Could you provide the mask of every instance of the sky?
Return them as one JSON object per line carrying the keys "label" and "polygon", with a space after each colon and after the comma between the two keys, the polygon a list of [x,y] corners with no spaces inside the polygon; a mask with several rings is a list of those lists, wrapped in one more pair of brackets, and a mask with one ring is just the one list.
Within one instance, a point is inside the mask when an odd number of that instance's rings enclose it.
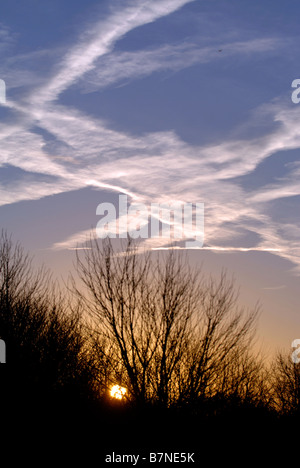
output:
{"label": "sky", "polygon": [[[73,267],[75,248],[80,247],[101,220],[97,207],[105,202],[115,206],[117,218],[120,195],[128,195],[128,204],[143,203],[140,213],[153,204],[204,204],[204,239],[202,247],[187,249],[183,239],[176,244],[188,257],[190,262],[209,274],[219,275],[223,268],[236,280],[241,304],[250,309],[258,302],[261,308],[258,336],[263,349],[268,353],[281,349],[290,350],[292,341],[300,337],[300,226],[299,211],[300,189],[300,104],[292,101],[292,81],[300,78],[299,24],[300,5],[297,0],[89,0],[5,0],[1,2],[0,29],[1,78],[6,84],[5,96],[0,96],[0,225],[34,255],[36,262],[45,263],[61,281]],[[141,240],[141,247],[150,250],[170,248],[170,239],[150,237]]]}

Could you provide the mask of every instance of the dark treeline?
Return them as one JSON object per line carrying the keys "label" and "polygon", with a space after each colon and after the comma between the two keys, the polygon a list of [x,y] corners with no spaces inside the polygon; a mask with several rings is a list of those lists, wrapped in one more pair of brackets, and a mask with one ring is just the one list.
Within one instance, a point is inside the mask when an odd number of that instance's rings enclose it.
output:
{"label": "dark treeline", "polygon": [[[85,249],[77,254],[77,269],[68,286],[63,289],[55,284],[45,269],[34,271],[30,257],[3,231],[0,242],[0,337],[6,343],[7,363],[0,364],[1,418],[3,430],[19,443],[58,446],[70,436],[74,444],[73,451],[85,441],[88,453],[99,453],[111,450],[149,447],[156,450],[161,447],[208,450],[208,446],[229,447],[249,443],[249,437],[264,445],[269,437],[289,436],[300,409],[300,367],[292,362],[290,354],[278,354],[269,365],[253,348],[259,310],[246,311],[238,306],[234,283],[223,274],[218,280],[206,277],[202,272],[191,269],[185,259],[174,250],[164,255],[140,254],[135,243],[128,241],[123,252],[115,250],[109,241],[101,243],[94,239],[88,241]],[[125,398],[119,401],[110,397],[109,391],[114,383],[127,388]]]}

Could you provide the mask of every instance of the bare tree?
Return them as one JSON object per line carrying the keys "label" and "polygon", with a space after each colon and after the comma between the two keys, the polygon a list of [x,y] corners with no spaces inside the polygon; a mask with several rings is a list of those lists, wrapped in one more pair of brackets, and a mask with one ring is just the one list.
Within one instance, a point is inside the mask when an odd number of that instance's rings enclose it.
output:
{"label": "bare tree", "polygon": [[3,230],[0,237],[0,338],[5,341],[7,354],[6,372],[0,386],[2,392],[6,391],[7,398],[11,401],[15,397],[15,402],[27,399],[33,402],[39,399],[43,402],[48,395],[54,396],[64,392],[75,393],[86,392],[93,379],[92,357],[81,317],[81,310],[80,305],[75,303],[71,304],[52,281],[50,274],[42,268],[37,271],[33,270],[31,258],[26,254],[18,243],[14,244],[11,237]]}
{"label": "bare tree", "polygon": [[280,414],[299,414],[300,410],[300,364],[294,363],[291,358],[291,355],[279,351],[274,361],[272,367],[272,385],[274,393],[274,403],[275,407]]}
{"label": "bare tree", "polygon": [[131,398],[141,403],[153,401],[162,405],[182,404],[210,396],[239,383],[239,388],[254,380],[255,370],[250,366],[249,349],[252,343],[258,310],[247,313],[237,307],[237,295],[232,281],[228,281],[224,272],[219,281],[213,279],[205,280],[198,270],[192,269],[181,255],[173,249],[165,255],[157,255],[156,260],[151,253],[138,254],[136,245],[129,238],[124,251],[115,250],[110,240],[100,242],[94,237],[87,242],[85,249],[77,252],[77,270],[86,290],[74,285],[76,291],[94,321],[94,329],[106,344],[101,350],[104,355],[109,353],[110,371],[105,384],[120,383],[126,387]]}

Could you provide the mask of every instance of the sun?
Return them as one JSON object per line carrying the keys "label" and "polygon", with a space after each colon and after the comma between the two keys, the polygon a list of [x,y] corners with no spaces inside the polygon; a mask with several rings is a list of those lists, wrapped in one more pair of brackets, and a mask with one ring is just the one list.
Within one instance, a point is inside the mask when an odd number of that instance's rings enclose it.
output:
{"label": "sun", "polygon": [[111,397],[121,400],[125,396],[127,389],[119,385],[113,385],[110,392]]}

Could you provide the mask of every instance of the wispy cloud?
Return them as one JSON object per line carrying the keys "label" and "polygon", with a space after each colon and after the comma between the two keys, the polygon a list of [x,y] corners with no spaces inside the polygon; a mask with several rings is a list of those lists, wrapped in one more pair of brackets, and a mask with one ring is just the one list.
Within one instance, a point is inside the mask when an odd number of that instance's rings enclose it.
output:
{"label": "wispy cloud", "polygon": [[[0,128],[2,163],[18,167],[26,171],[54,176],[52,181],[37,181],[30,184],[22,180],[14,187],[0,186],[1,204],[7,204],[22,200],[32,200],[88,186],[123,193],[146,204],[174,201],[205,203],[205,249],[222,252],[266,251],[287,259],[300,267],[300,248],[297,241],[298,225],[290,219],[283,234],[282,226],[271,217],[267,205],[270,201],[300,194],[298,167],[291,167],[283,180],[262,187],[249,195],[234,178],[250,174],[263,161],[276,152],[300,147],[300,119],[298,110],[276,102],[264,104],[275,127],[260,137],[229,138],[217,144],[203,145],[191,145],[179,138],[175,131],[150,133],[135,137],[110,128],[106,122],[59,103],[59,95],[75,83],[81,87],[85,76],[85,91],[106,87],[124,80],[131,80],[163,70],[176,70],[196,64],[244,54],[272,53],[279,41],[275,38],[223,43],[223,56],[217,52],[214,45],[203,47],[188,43],[168,45],[151,50],[130,52],[113,52],[113,45],[130,30],[169,14],[188,3],[190,0],[156,0],[152,1],[126,2],[124,7],[95,23],[62,58],[38,88],[30,91],[20,102],[10,102],[17,115],[15,121]],[[86,240],[87,230],[74,234],[54,245],[55,249],[72,248]],[[238,233],[246,229],[254,245],[240,245]],[[167,242],[160,240],[154,242],[150,248],[168,248]],[[151,239],[144,244],[150,247]]]}
{"label": "wispy cloud", "polygon": [[[255,194],[249,197],[240,186],[230,181],[230,177],[237,174],[242,175],[251,172],[260,161],[284,147],[294,147],[294,132],[290,143],[284,134],[284,144],[281,139],[282,128],[278,127],[277,132],[273,132],[262,139],[226,142],[216,147],[191,147],[181,141],[174,133],[153,134],[137,139],[122,135],[126,158],[104,157],[102,163],[90,160],[91,169],[80,169],[77,175],[73,174],[72,178],[86,178],[91,170],[96,174],[101,174],[101,184],[113,184],[127,192],[137,194],[144,203],[172,201],[180,196],[183,201],[191,202],[205,201],[205,249],[223,252],[266,251],[298,263],[300,251],[296,241],[291,245],[291,230],[296,228],[293,223],[286,234],[286,238],[282,238],[279,225],[267,214],[264,200],[269,200],[274,189],[267,186],[260,192],[266,197],[262,200]],[[249,247],[234,246],[237,233],[242,228],[249,229],[261,236],[256,246]],[[222,170],[212,169],[214,163],[222,165]],[[283,195],[284,188],[279,186],[277,196]],[[284,181],[287,186],[291,183],[291,176]],[[69,244],[74,248],[74,238],[78,242],[76,235]],[[114,153],[113,144],[110,145],[110,155]],[[221,245],[216,244],[215,239],[221,240]],[[120,150],[120,139],[116,147]],[[152,247],[161,248],[166,244]],[[227,228],[230,221],[232,228]],[[101,126],[97,131],[101,134]],[[234,168],[238,160],[238,168]],[[278,118],[275,112],[274,119]],[[227,245],[223,245],[227,239]]]}
{"label": "wispy cloud", "polygon": [[11,48],[15,42],[16,40],[16,34],[11,31],[9,27],[4,24],[0,22],[0,52],[5,52]]}
{"label": "wispy cloud", "polygon": [[167,44],[158,48],[147,50],[140,50],[132,52],[113,52],[98,59],[93,70],[85,75],[81,85],[84,92],[90,92],[104,88],[115,83],[126,82],[150,75],[151,73],[161,71],[178,71],[196,64],[211,62],[228,58],[237,55],[248,56],[248,54],[264,53],[267,51],[278,50],[281,44],[277,38],[264,38],[245,41],[240,41],[222,44],[222,54],[218,53],[216,44],[204,47],[186,42],[174,45]]}
{"label": "wispy cloud", "polygon": [[152,3],[142,0],[138,2],[126,2],[124,7],[116,10],[104,20],[101,20],[94,25],[90,27],[89,31],[84,33],[79,43],[66,54],[60,66],[58,71],[49,82],[30,98],[37,103],[52,101],[56,99],[60,93],[70,86],[83,75],[94,67],[95,60],[109,52],[112,48],[116,41],[123,37],[129,31],[137,27],[151,22],[163,16],[170,14],[186,4],[196,0],[152,0]]}
{"label": "wispy cloud", "polygon": [[85,230],[74,234],[74,235],[70,236],[66,239],[64,241],[55,243],[52,247],[53,250],[73,250],[80,249],[81,244],[86,244],[87,240],[89,239],[91,234],[91,230],[89,229],[90,230]]}

